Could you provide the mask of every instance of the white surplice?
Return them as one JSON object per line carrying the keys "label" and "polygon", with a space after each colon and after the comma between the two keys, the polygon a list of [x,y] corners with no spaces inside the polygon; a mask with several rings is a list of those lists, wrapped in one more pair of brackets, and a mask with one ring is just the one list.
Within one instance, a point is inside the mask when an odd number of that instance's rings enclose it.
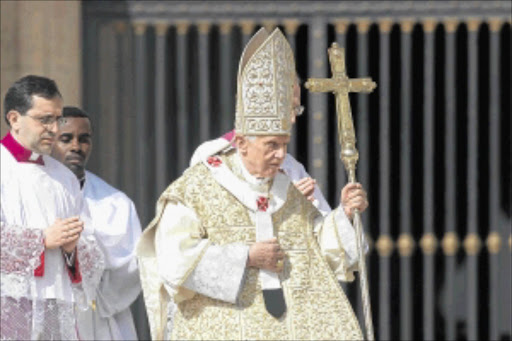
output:
{"label": "white surplice", "polygon": [[105,254],[105,269],[102,275],[101,282],[97,290],[96,309],[89,309],[84,312],[80,312],[78,317],[80,335],[87,339],[96,340],[136,340],[137,336],[130,306],[136,299],[141,291],[138,268],[134,250],[141,233],[140,222],[133,202],[122,192],[116,189],[91,172],[86,171],[86,175],[83,193],[88,205],[94,225],[96,237]]}
{"label": "white surplice", "polygon": [[[75,311],[86,308],[95,298],[95,288],[98,284],[104,265],[103,253],[97,244],[87,207],[83,199],[78,182],[74,174],[63,165],[49,156],[43,155],[44,165],[18,161],[5,146],[0,145],[1,167],[1,294],[1,339],[64,339],[71,340],[80,338],[77,332]],[[44,248],[43,231],[54,223],[57,218],[66,218],[79,215],[85,224],[76,249],[78,266],[72,281],[72,276],[68,271],[61,248],[49,250]],[[44,270],[42,274],[35,276],[35,268]]]}
{"label": "white surplice", "polygon": [[[221,151],[226,151],[233,148],[232,141],[227,140],[225,136],[231,136],[230,132],[222,137],[204,142],[196,148],[191,158],[189,166],[192,166],[204,159]],[[286,154],[286,156],[281,167],[284,172],[294,183],[304,178],[310,178],[310,176],[305,169],[305,167],[290,154]],[[317,185],[315,185],[313,196],[314,197],[313,204],[324,216],[331,212],[331,208]]]}

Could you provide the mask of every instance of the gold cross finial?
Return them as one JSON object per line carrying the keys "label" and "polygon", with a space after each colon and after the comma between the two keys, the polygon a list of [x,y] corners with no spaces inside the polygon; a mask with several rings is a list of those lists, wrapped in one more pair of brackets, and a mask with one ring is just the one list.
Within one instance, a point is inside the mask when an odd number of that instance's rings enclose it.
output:
{"label": "gold cross finial", "polygon": [[355,174],[355,168],[358,158],[358,153],[355,144],[356,140],[348,94],[350,92],[372,92],[376,85],[371,78],[361,78],[349,79],[346,73],[344,48],[339,47],[338,43],[333,43],[328,51],[332,74],[332,78],[323,79],[311,78],[306,82],[305,87],[312,92],[331,92],[335,95],[338,120],[338,130],[341,147],[341,158],[344,163],[350,178],[353,172]]}

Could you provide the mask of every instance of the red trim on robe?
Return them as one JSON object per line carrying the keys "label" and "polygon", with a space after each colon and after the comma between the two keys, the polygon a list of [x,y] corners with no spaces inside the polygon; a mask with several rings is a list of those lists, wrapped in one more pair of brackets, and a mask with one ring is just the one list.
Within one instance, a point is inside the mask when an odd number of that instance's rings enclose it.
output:
{"label": "red trim on robe", "polygon": [[34,271],[34,276],[37,277],[43,277],[44,275],[45,256],[45,251],[43,251],[40,256],[40,264]]}
{"label": "red trim on robe", "polygon": [[72,283],[81,283],[82,279],[79,266],[78,257],[78,251],[77,249],[75,253],[74,272],[71,270],[72,268],[68,266],[66,262],[65,262],[68,273],[69,276]]}
{"label": "red trim on robe", "polygon": [[34,160],[30,159],[33,153],[31,150],[27,149],[14,139],[14,137],[8,132],[4,138],[0,140],[0,142],[13,156],[18,162],[24,162],[33,163],[41,165],[44,165],[44,161],[41,154]]}

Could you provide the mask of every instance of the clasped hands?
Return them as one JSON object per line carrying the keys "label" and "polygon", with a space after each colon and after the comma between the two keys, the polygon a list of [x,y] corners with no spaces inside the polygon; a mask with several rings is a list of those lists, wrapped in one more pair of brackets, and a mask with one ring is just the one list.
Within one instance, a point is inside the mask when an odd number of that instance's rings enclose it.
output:
{"label": "clasped hands", "polygon": [[45,243],[45,248],[50,249],[55,249],[60,247],[67,253],[71,253],[75,248],[77,244],[84,226],[84,224],[78,216],[62,219],[57,218],[53,224],[44,231]]}
{"label": "clasped hands", "polygon": [[283,263],[285,255],[284,251],[281,248],[276,237],[268,240],[254,243],[249,250],[249,254],[247,262],[247,267],[253,267],[268,270],[277,273],[281,272],[283,269]]}

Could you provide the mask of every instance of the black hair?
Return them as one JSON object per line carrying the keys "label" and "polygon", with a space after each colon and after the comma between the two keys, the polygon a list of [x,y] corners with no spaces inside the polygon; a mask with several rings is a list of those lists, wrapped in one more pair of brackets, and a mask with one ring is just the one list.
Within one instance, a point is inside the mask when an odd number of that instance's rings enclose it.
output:
{"label": "black hair", "polygon": [[79,117],[86,118],[90,120],[90,118],[89,114],[85,111],[77,107],[69,106],[65,106],[63,109],[62,113],[62,117]]}
{"label": "black hair", "polygon": [[69,106],[65,106],[64,108],[63,106],[62,117],[64,118],[69,117],[80,118],[84,118],[88,119],[91,126],[91,131],[93,130],[92,121],[88,113],[84,110],[77,107]]}
{"label": "black hair", "polygon": [[55,82],[49,78],[32,75],[27,75],[14,83],[8,90],[4,99],[4,118],[9,125],[7,118],[7,113],[12,110],[18,111],[21,115],[25,115],[27,111],[31,109],[33,105],[33,100],[32,96],[36,95],[46,99],[52,99],[56,97],[62,97],[62,96]]}

